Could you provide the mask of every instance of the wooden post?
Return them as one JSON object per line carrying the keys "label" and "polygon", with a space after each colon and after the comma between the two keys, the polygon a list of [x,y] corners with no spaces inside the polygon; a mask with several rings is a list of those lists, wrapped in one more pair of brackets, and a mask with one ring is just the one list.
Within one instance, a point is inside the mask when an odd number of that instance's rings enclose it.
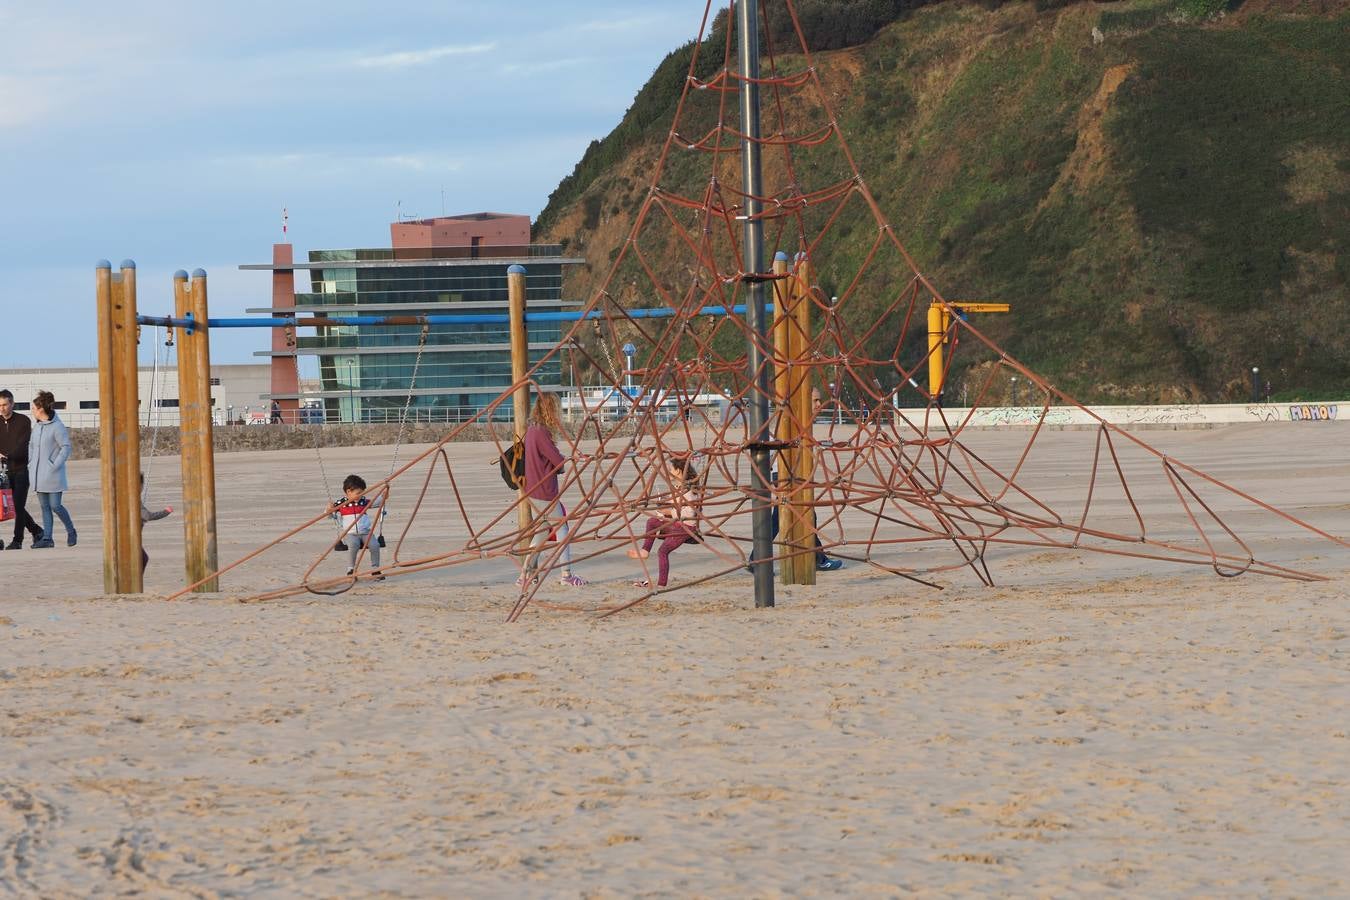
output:
{"label": "wooden post", "polygon": [[790,360],[785,417],[792,432],[784,437],[797,445],[786,451],[785,475],[789,480],[790,492],[787,503],[782,508],[782,527],[787,543],[798,550],[783,561],[781,568],[784,583],[811,585],[816,584],[816,556],[814,546],[814,490],[803,485],[810,480],[814,468],[813,427],[815,412],[812,401],[809,360],[811,339],[811,267],[804,255],[797,259],[795,277],[789,280],[788,355]]}
{"label": "wooden post", "polygon": [[[525,321],[526,299],[526,269],[518,264],[508,267],[508,294],[512,381],[517,384],[513,396],[513,435],[523,441],[528,424],[529,408],[528,384],[522,383],[529,369],[528,336]],[[531,510],[522,487],[518,492],[518,523],[522,532],[530,526]]]}
{"label": "wooden post", "polygon": [[201,583],[194,590],[198,592],[214,592],[219,590],[218,578],[207,578],[218,569],[211,410],[210,403],[210,369],[207,288],[206,272],[198,268],[193,272],[190,286],[186,271],[180,270],[174,274],[175,318],[190,318],[201,325],[178,329],[178,363],[180,431],[186,578],[189,584]]}
{"label": "wooden post", "polygon": [[[791,441],[793,432],[789,402],[789,379],[792,366],[790,329],[791,279],[780,278],[773,281],[773,309],[771,333],[775,359],[773,374],[773,413],[777,416],[774,437],[780,441]],[[779,515],[779,528],[774,552],[780,556],[791,551],[784,515],[787,511],[775,500]],[[789,450],[779,450],[777,454],[779,484],[786,485],[790,479]],[[784,276],[788,271],[788,255],[779,250],[774,256],[772,270],[775,275]],[[786,566],[779,566],[783,584],[792,584]]]}
{"label": "wooden post", "polygon": [[112,452],[116,538],[116,585],[118,594],[142,593],[143,587],[141,565],[139,401],[138,392],[136,270],[134,261],[123,260],[120,277],[113,279],[111,303],[111,329],[113,416],[109,426],[113,429]]}
{"label": "wooden post", "polygon": [[113,321],[113,279],[110,261],[100,260],[96,265],[96,296],[99,384],[100,461],[103,551],[103,576],[104,594],[115,594],[119,592],[118,575],[119,554],[118,550],[119,520],[115,475],[114,420],[116,404],[114,386]]}

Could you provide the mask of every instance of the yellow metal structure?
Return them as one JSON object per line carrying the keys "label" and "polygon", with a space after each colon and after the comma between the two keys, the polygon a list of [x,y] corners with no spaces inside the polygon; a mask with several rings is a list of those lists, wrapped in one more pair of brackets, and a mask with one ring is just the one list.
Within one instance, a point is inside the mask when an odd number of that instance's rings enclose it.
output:
{"label": "yellow metal structure", "polygon": [[950,342],[953,315],[961,317],[969,313],[1010,313],[1010,304],[1006,303],[971,301],[948,301],[947,305],[936,303],[930,305],[927,316],[928,328],[928,348],[929,390],[932,397],[938,397],[943,390],[945,378],[945,364],[942,346]]}

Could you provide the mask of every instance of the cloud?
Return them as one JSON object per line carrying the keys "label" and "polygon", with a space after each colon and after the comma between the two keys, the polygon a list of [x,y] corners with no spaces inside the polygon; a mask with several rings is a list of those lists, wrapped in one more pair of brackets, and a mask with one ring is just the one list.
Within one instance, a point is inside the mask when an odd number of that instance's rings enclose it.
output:
{"label": "cloud", "polygon": [[503,65],[500,70],[505,74],[530,76],[594,63],[595,59],[583,57],[571,58],[524,63],[512,63]]}
{"label": "cloud", "polygon": [[446,57],[494,52],[498,45],[495,41],[465,45],[449,45],[419,50],[401,51],[372,56],[359,57],[354,62],[355,66],[362,68],[385,68],[394,69],[425,65]]}
{"label": "cloud", "polygon": [[463,170],[465,163],[460,158],[434,153],[358,154],[337,154],[322,152],[286,152],[266,154],[240,154],[214,157],[208,160],[211,165],[225,169],[280,173],[285,172],[291,177],[302,174],[314,178],[331,178],[369,171],[377,168],[403,170],[429,174],[457,172]]}
{"label": "cloud", "polygon": [[658,16],[640,16],[620,19],[600,19],[576,24],[572,30],[587,32],[628,32],[645,30],[658,25],[664,28],[669,27],[669,22],[666,18]]}
{"label": "cloud", "polygon": [[0,76],[0,129],[16,127],[42,119],[54,102],[54,97],[49,91],[45,90],[33,79],[23,79]]}

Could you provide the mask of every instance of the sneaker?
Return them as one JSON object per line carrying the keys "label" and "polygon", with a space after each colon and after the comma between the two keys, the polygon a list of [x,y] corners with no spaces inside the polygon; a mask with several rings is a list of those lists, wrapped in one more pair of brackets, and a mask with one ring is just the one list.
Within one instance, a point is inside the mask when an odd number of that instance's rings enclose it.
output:
{"label": "sneaker", "polygon": [[334,545],[334,552],[347,552],[349,548],[345,542],[341,541],[337,541]]}
{"label": "sneaker", "polygon": [[561,577],[560,584],[566,586],[580,587],[588,584],[587,580],[574,574],[569,574]]}
{"label": "sneaker", "polygon": [[522,573],[515,581],[515,586],[522,588],[529,586],[532,586],[537,583],[537,575]]}
{"label": "sneaker", "polygon": [[349,568],[346,572],[346,576],[352,576],[354,572],[354,570]]}
{"label": "sneaker", "polygon": [[826,557],[817,561],[816,569],[819,571],[835,571],[843,568],[843,561],[839,559]]}
{"label": "sneaker", "polygon": [[33,549],[37,549],[54,548],[54,542],[46,539],[41,539],[36,541],[32,544]]}
{"label": "sneaker", "polygon": [[384,576],[380,570],[375,570],[372,572],[371,579],[374,581],[381,581],[385,580],[386,576]]}

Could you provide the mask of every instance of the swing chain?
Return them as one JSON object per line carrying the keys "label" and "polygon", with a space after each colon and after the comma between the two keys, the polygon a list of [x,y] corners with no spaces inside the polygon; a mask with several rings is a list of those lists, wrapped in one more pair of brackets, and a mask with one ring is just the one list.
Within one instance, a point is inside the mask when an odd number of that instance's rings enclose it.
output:
{"label": "swing chain", "polygon": [[430,330],[430,323],[424,319],[419,338],[417,353],[410,379],[407,397],[400,416],[399,427],[389,473],[391,477],[396,469],[400,449],[404,434],[408,416],[414,397],[414,392],[419,371]]}

